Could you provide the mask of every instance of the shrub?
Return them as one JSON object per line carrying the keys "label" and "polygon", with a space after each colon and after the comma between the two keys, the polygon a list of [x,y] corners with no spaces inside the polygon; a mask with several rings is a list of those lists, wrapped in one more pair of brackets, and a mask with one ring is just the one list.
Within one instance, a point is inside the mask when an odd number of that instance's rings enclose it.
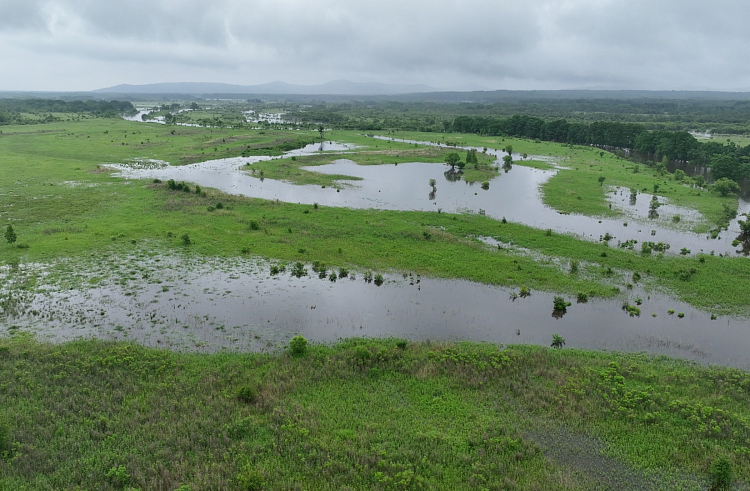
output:
{"label": "shrub", "polygon": [[402,349],[402,350],[406,348],[407,344],[407,341],[405,340],[397,340],[396,343],[397,348]]}
{"label": "shrub", "polygon": [[487,190],[488,190],[490,185],[488,181],[483,181],[481,185],[482,189]]}
{"label": "shrub", "polygon": [[722,491],[730,489],[734,479],[733,470],[731,464],[727,459],[720,457],[712,462],[709,468],[709,475],[711,483],[711,491]]}
{"label": "shrub", "polygon": [[12,226],[12,225],[9,224],[6,229],[5,233],[5,237],[6,241],[10,244],[12,244],[17,241],[17,236]]}
{"label": "shrub", "polygon": [[343,268],[339,268],[339,272],[338,274],[339,278],[344,278],[348,277],[349,273],[349,272],[347,269]]}
{"label": "shrub", "polygon": [[300,355],[304,354],[307,350],[308,346],[308,341],[302,335],[297,335],[292,338],[289,343],[289,347],[290,351],[293,355]]}
{"label": "shrub", "polygon": [[579,269],[579,261],[575,259],[571,259],[573,260],[570,260],[570,271],[573,275],[574,274],[578,273]]}
{"label": "shrub", "polygon": [[201,187],[198,185],[196,185],[195,189],[195,193],[199,195],[201,194]]}
{"label": "shrub", "polygon": [[565,339],[558,333],[554,333],[552,336],[552,340],[551,347],[558,349],[562,348],[565,344]]}
{"label": "shrub", "polygon": [[237,475],[236,481],[240,488],[245,491],[260,491],[265,484],[265,480],[260,472],[252,468],[250,464],[246,464]]}
{"label": "shrub", "polygon": [[280,271],[278,266],[276,265],[272,265],[270,269],[270,273],[271,275],[275,275],[279,274]]}
{"label": "shrub", "polygon": [[531,291],[528,287],[524,286],[523,285],[520,289],[519,296],[521,296],[523,298],[527,297],[531,295]]}
{"label": "shrub", "polygon": [[192,243],[190,238],[188,234],[186,233],[184,233],[181,237],[181,239],[184,245],[191,245]]}
{"label": "shrub", "polygon": [[577,297],[577,303],[587,303],[588,299],[588,295],[587,294],[582,292],[578,292]]}
{"label": "shrub", "polygon": [[256,388],[252,386],[247,385],[238,389],[237,393],[237,397],[241,402],[248,403],[253,403],[257,398],[258,394]]}
{"label": "shrub", "polygon": [[384,279],[382,275],[380,274],[376,274],[374,277],[374,282],[377,286],[381,286],[384,282]]}
{"label": "shrub", "polygon": [[224,207],[223,203],[219,202],[215,205],[216,210],[217,209],[223,209]]}
{"label": "shrub", "polygon": [[363,364],[368,361],[371,357],[371,352],[366,346],[358,345],[355,349],[354,354],[354,358],[357,364]]}
{"label": "shrub", "polygon": [[332,282],[336,282],[337,280],[337,276],[334,270],[330,273],[329,280]]}
{"label": "shrub", "polygon": [[259,230],[260,228],[259,223],[255,220],[250,220],[249,227],[252,230]]}
{"label": "shrub", "polygon": [[681,312],[677,314],[678,316],[678,318],[684,318],[685,314]]}
{"label": "shrub", "polygon": [[307,275],[307,271],[303,263],[298,261],[293,265],[291,273],[294,277],[300,278]]}
{"label": "shrub", "polygon": [[363,274],[363,278],[366,283],[371,283],[373,280],[373,275],[371,271],[367,271]]}
{"label": "shrub", "polygon": [[128,483],[130,479],[130,475],[128,474],[126,468],[122,465],[114,466],[107,472],[105,476],[107,481],[111,483],[113,487],[124,488]]}
{"label": "shrub", "polygon": [[6,422],[0,419],[0,455],[9,448],[10,444],[10,430]]}
{"label": "shrub", "polygon": [[568,305],[570,305],[564,298],[564,297],[559,296],[555,296],[553,300],[553,309],[557,311],[566,311]]}

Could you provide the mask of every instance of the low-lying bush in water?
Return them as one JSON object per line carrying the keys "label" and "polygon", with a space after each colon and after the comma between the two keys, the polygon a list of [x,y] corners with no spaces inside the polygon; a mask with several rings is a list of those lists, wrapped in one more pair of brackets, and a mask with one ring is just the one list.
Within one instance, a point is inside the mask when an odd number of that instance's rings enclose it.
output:
{"label": "low-lying bush in water", "polygon": [[293,266],[291,272],[292,275],[298,278],[300,278],[307,275],[307,270],[302,262],[297,261]]}
{"label": "low-lying bush in water", "polygon": [[376,274],[374,277],[374,282],[377,286],[381,286],[384,282],[384,277],[380,274]]}
{"label": "low-lying bush in water", "polygon": [[571,304],[564,299],[564,297],[560,296],[555,296],[553,299],[553,310],[560,311],[564,312]]}

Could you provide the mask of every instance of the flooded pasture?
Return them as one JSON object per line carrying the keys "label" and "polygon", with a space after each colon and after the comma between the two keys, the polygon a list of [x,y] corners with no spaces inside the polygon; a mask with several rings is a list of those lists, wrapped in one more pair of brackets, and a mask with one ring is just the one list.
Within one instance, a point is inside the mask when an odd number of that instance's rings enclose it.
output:
{"label": "flooded pasture", "polygon": [[[343,157],[334,163],[307,168],[320,173],[348,175],[362,180],[341,181],[342,189],[297,184],[252,176],[246,165],[273,157],[232,157],[183,166],[156,165],[152,166],[111,164],[120,171],[117,175],[128,179],[149,178],[190,182],[205,187],[212,187],[228,193],[271,200],[348,208],[482,213],[498,220],[503,218],[537,228],[571,234],[594,242],[608,234],[618,242],[663,242],[671,245],[667,253],[676,253],[684,247],[693,254],[714,252],[718,254],[740,253],[732,241],[741,233],[736,219],[731,221],[729,229],[713,239],[705,234],[697,234],[687,230],[690,224],[701,220],[699,213],[665,204],[659,211],[659,216],[672,218],[676,214],[687,219],[683,225],[664,219],[650,219],[637,204],[646,202],[646,194],[642,194],[632,205],[621,206],[619,200],[610,197],[612,204],[626,211],[626,218],[612,219],[560,213],[543,203],[540,188],[556,171],[514,165],[508,173],[500,171],[489,182],[489,189],[483,189],[479,183],[467,183],[445,165],[438,163],[404,163],[393,165],[359,165]],[[315,144],[287,153],[283,157],[301,156],[323,151],[347,153],[355,148],[351,145],[328,142],[323,144]],[[750,203],[741,200],[739,214],[750,212]],[[432,178],[438,182],[434,194],[429,183]]]}
{"label": "flooded pasture", "polygon": [[[177,254],[121,256],[103,253],[83,264],[71,261],[53,265],[32,264],[1,267],[0,318],[8,332],[32,331],[38,338],[57,342],[84,337],[135,341],[146,345],[188,351],[274,351],[298,333],[317,343],[355,336],[393,336],[417,340],[462,340],[549,345],[553,333],[560,333],[570,347],[602,350],[639,351],[691,359],[701,362],[750,368],[750,339],[746,335],[747,321],[725,317],[712,321],[709,314],[663,295],[636,291],[628,292],[631,305],[641,296],[640,316],[631,316],[621,308],[623,300],[593,300],[583,304],[572,301],[565,314],[553,312],[553,294],[535,291],[523,299],[515,290],[459,280],[441,280],[410,275],[384,274],[383,285],[364,281],[363,271],[354,271],[332,283],[328,274],[323,280],[306,264],[307,276],[292,277],[289,267],[275,276],[268,273],[273,263],[258,258],[216,259]],[[15,288],[33,276],[43,286],[31,291]]]}

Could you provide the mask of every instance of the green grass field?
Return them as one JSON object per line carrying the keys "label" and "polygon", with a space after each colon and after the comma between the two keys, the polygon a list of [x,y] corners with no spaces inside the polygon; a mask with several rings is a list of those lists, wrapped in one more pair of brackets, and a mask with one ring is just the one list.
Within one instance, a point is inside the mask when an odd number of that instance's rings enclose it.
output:
{"label": "green grass field", "polygon": [[3,403],[0,415],[0,490],[76,490],[323,489],[490,489],[565,490],[640,489],[699,490],[708,483],[711,461],[726,458],[739,479],[750,479],[749,374],[737,370],[699,367],[685,362],[647,356],[468,343],[411,343],[394,340],[350,340],[332,347],[312,346],[302,355],[219,354],[191,355],[92,340],[47,346],[19,336],[0,340],[0,369]]}

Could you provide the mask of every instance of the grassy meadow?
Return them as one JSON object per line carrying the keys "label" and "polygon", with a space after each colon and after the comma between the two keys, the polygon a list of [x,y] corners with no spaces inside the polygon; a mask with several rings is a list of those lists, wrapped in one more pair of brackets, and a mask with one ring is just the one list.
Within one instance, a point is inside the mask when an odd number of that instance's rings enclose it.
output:
{"label": "grassy meadow", "polygon": [[149,349],[130,344],[87,341],[48,345],[19,336],[0,340],[0,369],[3,404],[0,414],[0,490],[138,490],[426,489],[583,490],[620,489],[703,490],[712,480],[712,463],[723,459],[741,481],[750,478],[749,374],[737,370],[703,367],[662,357],[529,347],[352,339],[333,346],[309,346],[300,353],[196,355]]}

